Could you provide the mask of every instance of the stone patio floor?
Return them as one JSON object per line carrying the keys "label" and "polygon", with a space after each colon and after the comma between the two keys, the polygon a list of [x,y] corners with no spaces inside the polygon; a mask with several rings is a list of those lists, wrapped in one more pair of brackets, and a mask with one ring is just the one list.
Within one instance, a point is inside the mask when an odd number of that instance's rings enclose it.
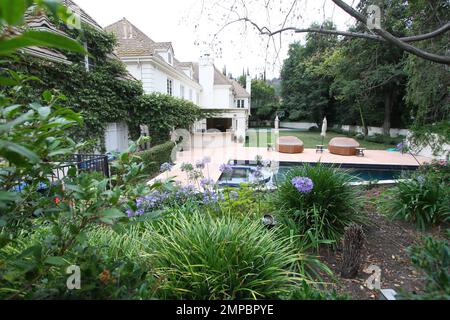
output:
{"label": "stone patio floor", "polygon": [[263,160],[267,160],[283,162],[310,162],[314,163],[316,162],[340,164],[344,163],[349,164],[410,165],[415,165],[431,162],[430,158],[419,156],[412,157],[412,155],[380,150],[365,150],[365,157],[332,155],[326,149],[323,154],[317,153],[315,149],[305,149],[303,153],[299,154],[283,154],[276,151],[268,151],[267,148],[245,147],[239,144],[233,143],[226,147],[214,148],[193,149],[189,151],[178,152],[174,168],[170,173],[164,173],[149,182],[151,183],[156,180],[164,180],[168,177],[174,177],[174,179],[184,185],[188,184],[188,179],[185,173],[181,171],[181,163],[190,163],[195,166],[196,161],[203,159],[205,157],[210,157],[211,163],[203,171],[205,177],[209,177],[215,181],[219,180],[220,174],[219,166],[231,160],[247,160],[254,161],[257,156],[261,156]]}

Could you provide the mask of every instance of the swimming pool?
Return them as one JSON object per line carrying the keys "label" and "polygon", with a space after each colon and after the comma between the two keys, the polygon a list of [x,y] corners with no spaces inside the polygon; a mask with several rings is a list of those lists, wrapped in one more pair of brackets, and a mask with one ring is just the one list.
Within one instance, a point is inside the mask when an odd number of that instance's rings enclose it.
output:
{"label": "swimming pool", "polygon": [[[324,165],[337,166],[351,174],[353,182],[358,182],[385,183],[400,179],[406,174],[417,170],[420,166],[390,165],[347,164],[339,164],[323,163]],[[257,165],[255,161],[241,161],[233,160],[228,163],[233,166],[233,173],[229,174],[222,174],[217,184],[222,187],[226,186],[237,187],[242,183],[249,183],[254,181],[253,172],[255,172]],[[270,168],[263,170],[264,180],[267,185],[276,185],[276,183],[282,181],[287,172],[294,167],[303,165],[305,163],[289,162],[273,162]],[[306,163],[312,165],[317,165],[317,163]]]}

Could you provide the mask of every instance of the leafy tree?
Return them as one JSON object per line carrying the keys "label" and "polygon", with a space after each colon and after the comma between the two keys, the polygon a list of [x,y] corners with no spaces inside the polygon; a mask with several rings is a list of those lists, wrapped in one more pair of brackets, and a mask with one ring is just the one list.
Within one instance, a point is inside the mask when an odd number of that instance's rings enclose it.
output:
{"label": "leafy tree", "polygon": [[[310,121],[320,124],[326,115],[331,123],[334,119],[334,99],[329,93],[331,84],[333,79],[327,75],[323,74],[318,74],[313,70],[326,58],[329,53],[338,42],[337,37],[333,35],[313,34],[307,36],[306,44],[295,43],[290,46],[288,59],[285,60],[281,73],[282,85],[283,108],[289,113],[289,119],[293,121],[301,120]],[[332,30],[335,28],[332,22],[328,21],[322,27],[328,30]],[[312,27],[319,27],[313,23]]]}

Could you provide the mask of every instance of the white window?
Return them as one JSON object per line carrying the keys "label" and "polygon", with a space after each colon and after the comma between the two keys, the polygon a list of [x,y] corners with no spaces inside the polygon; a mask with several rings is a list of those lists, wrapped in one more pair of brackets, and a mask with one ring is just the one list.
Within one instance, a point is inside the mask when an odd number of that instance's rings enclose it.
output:
{"label": "white window", "polygon": [[237,108],[245,108],[245,100],[241,99],[237,99],[239,100],[236,100],[236,104]]}
{"label": "white window", "polygon": [[167,94],[171,95],[172,97],[173,93],[173,81],[171,79],[167,79]]}
{"label": "white window", "polygon": [[184,99],[185,97],[185,87],[182,85],[180,85],[180,97]]}

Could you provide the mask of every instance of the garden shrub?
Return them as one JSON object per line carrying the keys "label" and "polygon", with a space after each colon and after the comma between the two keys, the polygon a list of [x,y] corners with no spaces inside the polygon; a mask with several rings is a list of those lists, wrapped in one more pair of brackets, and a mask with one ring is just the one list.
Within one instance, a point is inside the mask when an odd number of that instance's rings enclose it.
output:
{"label": "garden shrub", "polygon": [[[0,266],[0,298],[5,299],[148,299],[153,297],[153,287],[154,279],[152,275],[148,257],[142,255],[140,236],[136,229],[128,228],[126,233],[119,234],[106,227],[96,227],[87,234],[88,241],[72,247],[59,257],[53,256],[60,250],[60,245],[50,226],[40,221],[36,221],[37,227],[31,232],[22,232],[17,239],[0,250],[0,259],[5,262]],[[66,270],[69,265],[79,266],[82,274],[81,288],[77,290],[69,290],[66,285],[68,277]],[[39,273],[43,274],[42,279],[32,281],[30,277],[36,277]],[[43,261],[35,266],[36,260]]]}
{"label": "garden shrub", "polygon": [[162,144],[155,146],[148,150],[140,152],[137,154],[141,159],[144,165],[144,173],[150,176],[153,176],[159,173],[161,164],[168,162],[171,162],[171,157],[172,151],[175,146],[175,143],[169,141]]}
{"label": "garden shrub", "polygon": [[242,221],[224,217],[217,219],[213,219],[196,212],[191,218],[181,215],[174,220],[164,220],[159,223],[161,231],[152,237],[152,245],[155,249],[154,254],[154,263],[156,275],[160,282],[159,293],[163,299],[212,299],[265,299],[276,298],[289,292],[297,277],[289,268],[300,261],[300,256],[293,251],[288,239],[281,239],[276,237],[274,232],[264,229],[259,221]]}
{"label": "garden shrub", "polygon": [[325,290],[321,290],[312,286],[306,282],[303,282],[285,298],[288,300],[297,300],[301,301],[308,300],[350,300],[350,296],[343,294],[339,294],[334,290],[330,292]]}
{"label": "garden shrub", "polygon": [[284,180],[279,183],[278,188],[274,195],[274,207],[281,215],[285,215],[296,222],[300,234],[309,234],[314,237],[310,241],[332,240],[337,242],[344,233],[345,227],[353,223],[364,223],[365,219],[361,213],[362,205],[360,191],[357,187],[349,185],[352,176],[339,168],[318,164],[316,166],[306,165],[292,169],[287,173]]}
{"label": "garden shrub", "polygon": [[408,180],[400,181],[392,188],[387,190],[384,194],[380,202],[381,206],[381,210],[393,219],[399,219],[412,222],[416,224],[417,228],[423,230],[432,225],[450,220],[450,187],[448,184],[432,175],[422,174],[414,174]]}
{"label": "garden shrub", "polygon": [[[400,294],[408,299],[435,300],[450,300],[450,247],[448,241],[435,239],[431,237],[426,237],[423,243],[409,248],[408,249],[413,265],[425,274],[426,285],[424,294],[417,295],[415,294]],[[450,230],[446,230],[449,237],[450,235]]]}

